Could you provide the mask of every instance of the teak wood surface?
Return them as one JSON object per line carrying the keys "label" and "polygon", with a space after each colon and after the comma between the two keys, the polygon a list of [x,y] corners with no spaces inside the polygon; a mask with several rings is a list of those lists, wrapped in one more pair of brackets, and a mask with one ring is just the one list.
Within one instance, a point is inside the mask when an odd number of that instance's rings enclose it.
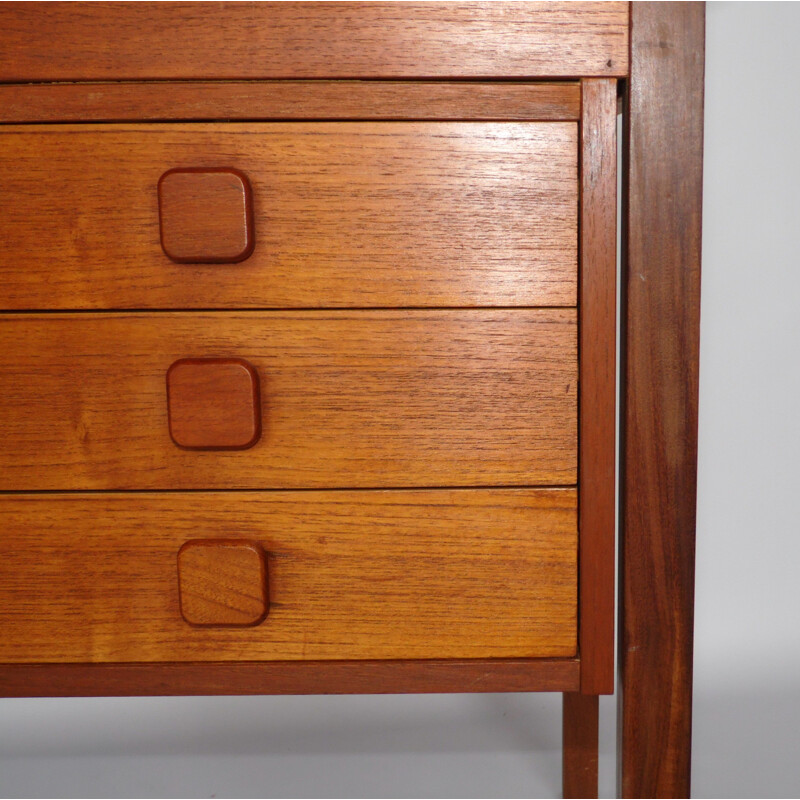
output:
{"label": "teak wood surface", "polygon": [[266,553],[260,543],[241,539],[205,539],[189,539],[179,549],[177,559],[180,612],[183,618],[188,624],[200,627],[250,627],[263,622],[269,610],[269,583]]}
{"label": "teak wood surface", "polygon": [[[414,311],[194,312],[0,315],[0,394],[3,398],[4,447],[0,453],[1,490],[323,488],[433,486],[575,485],[577,474],[577,316],[574,309],[475,310]],[[257,370],[261,389],[262,437],[248,450],[195,451],[178,448],[169,436],[166,377],[169,367],[180,358],[241,358]]]}
{"label": "teak wood surface", "polygon": [[579,517],[581,561],[580,582],[580,650],[584,665],[581,675],[581,691],[585,694],[610,694],[614,692],[615,536],[616,397],[616,297],[617,87],[614,79],[589,79],[582,83],[580,258],[580,319],[579,358],[580,362],[579,463],[580,506]]}
{"label": "teak wood surface", "polygon": [[[319,128],[320,120],[441,120],[459,120],[459,147],[476,120],[579,120],[575,80],[621,78],[627,95],[623,149],[623,306],[620,653],[620,789],[625,797],[688,797],[691,732],[691,677],[702,131],[703,4],[688,3],[477,3],[472,3],[0,4],[0,84],[0,113],[0,122],[240,120],[261,132],[254,120],[284,119]],[[597,286],[582,260],[579,282],[574,257],[559,286],[565,297],[547,300],[537,268],[533,282],[520,265],[527,257],[503,219],[522,232],[532,211],[514,218],[512,200],[492,205],[468,188],[492,186],[493,198],[529,197],[536,179],[511,157],[487,158],[487,141],[500,147],[500,126],[470,151],[473,162],[491,164],[493,171],[452,172],[434,173],[447,154],[430,143],[406,157],[432,171],[414,186],[433,195],[443,181],[448,187],[426,213],[453,206],[452,217],[437,217],[437,225],[459,225],[459,214],[486,212],[471,244],[479,251],[484,234],[508,260],[488,276],[476,257],[471,286],[458,267],[472,252],[454,253],[449,237],[439,249],[418,191],[403,209],[413,222],[404,233],[426,258],[407,258],[415,280],[403,283],[386,268],[376,287],[356,263],[343,281],[325,279],[306,294],[295,279],[274,284],[266,266],[256,282],[219,286],[192,267],[169,278],[126,239],[126,225],[157,245],[152,208],[120,224],[108,169],[91,173],[97,129],[76,125],[90,143],[76,161],[94,176],[67,206],[58,197],[74,185],[58,151],[68,148],[61,136],[46,154],[44,136],[26,155],[24,141],[7,160],[11,138],[32,136],[44,126],[3,126],[3,167],[22,159],[24,172],[5,173],[1,241],[23,234],[0,258],[5,309],[206,308],[207,297],[218,307],[464,306],[574,304],[580,291],[579,317],[593,322],[581,331],[580,350],[602,356],[608,343],[584,338],[606,318],[608,284]],[[0,664],[0,693],[8,696],[41,695],[482,691],[586,691],[607,679],[607,656],[587,628],[580,633],[581,658],[232,662]],[[592,793],[596,696],[572,694],[565,720],[566,792]],[[605,236],[593,237],[590,226],[604,215],[575,190],[565,234],[607,259]],[[370,250],[363,228],[371,230],[399,200],[381,181],[370,184],[387,202],[355,221],[344,217],[350,239]],[[83,417],[89,406],[110,418],[117,413],[118,392],[95,406],[72,405],[65,440],[76,435],[80,447],[92,449]],[[594,107],[601,136],[608,142],[607,85],[584,83],[584,133]],[[604,460],[580,453],[579,516],[591,505],[608,512],[599,495],[592,500],[587,463],[602,483]],[[603,536],[585,538],[586,520],[581,521],[581,582],[596,570],[587,553],[603,551]],[[104,364],[127,357],[120,337],[114,354],[96,337],[83,354]],[[39,214],[56,210],[71,235],[62,239]],[[593,153],[575,137],[571,170]],[[581,443],[592,431],[583,394],[581,400]],[[52,327],[40,337],[52,363],[56,350]],[[605,402],[598,404],[594,441],[602,441]],[[602,374],[581,360],[582,380],[602,381]],[[606,605],[599,601],[594,618],[598,632],[607,624]],[[462,397],[482,412],[481,385]],[[46,369],[36,370],[33,344],[27,373],[43,383]],[[107,199],[88,215],[79,209],[96,194]],[[379,175],[394,177],[391,160],[376,160]],[[607,172],[602,173],[595,197],[609,197]],[[462,362],[450,347],[442,358],[455,371]],[[296,81],[305,78],[379,79],[360,82]],[[587,622],[588,595],[582,582],[580,616]],[[158,125],[126,125],[125,131],[154,132]],[[56,494],[37,496],[37,503],[67,502]],[[135,444],[140,433],[134,425],[122,431]],[[85,79],[102,84],[31,83]],[[569,78],[533,90],[529,82]],[[71,378],[70,393],[90,372]],[[110,249],[95,262],[103,237]],[[59,416],[37,400],[37,412]],[[410,148],[393,140],[401,159]],[[123,147],[111,160],[125,165]],[[201,126],[161,126],[198,132]],[[574,210],[586,216],[578,231]]]}
{"label": "teak wood surface", "polygon": [[228,168],[170,169],[158,181],[159,219],[162,248],[170,260],[180,263],[237,263],[248,258],[254,248],[254,225],[252,191],[247,176],[236,170]]}
{"label": "teak wood surface", "polygon": [[[8,126],[0,128],[0,282],[3,286],[2,308],[21,310],[147,308],[446,306],[573,306],[577,298],[577,127],[576,123],[300,122],[161,125]],[[253,193],[254,250],[246,260],[234,265],[173,263],[162,250],[157,186],[163,174],[172,169],[234,168],[247,177]]]}
{"label": "teak wood surface", "polygon": [[579,659],[418,659],[408,660],[250,662],[177,662],[146,664],[0,664],[0,697],[134,696],[141,695],[351,694],[501,692],[573,692],[579,689]]}
{"label": "teak wood surface", "polygon": [[580,88],[577,82],[530,83],[526,82],[488,83],[484,82],[302,81],[260,81],[191,81],[148,83],[97,83],[0,85],[0,123],[61,122],[108,122],[314,119],[363,120],[576,121],[580,119]]}
{"label": "teak wood surface", "polygon": [[[577,495],[575,489],[347,492],[190,493],[57,495],[8,495],[0,497],[3,531],[0,546],[3,579],[0,583],[0,662],[106,662],[446,658],[569,657],[577,653]],[[190,627],[180,614],[178,586],[178,551],[187,541],[203,537],[234,537],[259,544],[268,555],[270,613],[260,625],[240,629]]]}
{"label": "teak wood surface", "polygon": [[632,67],[627,97],[623,343],[623,409],[619,652],[620,664],[619,731],[620,791],[622,797],[689,797],[690,787],[694,578],[702,187],[704,34],[705,9],[702,3],[634,3],[632,9]]}
{"label": "teak wood surface", "polygon": [[209,358],[203,359],[180,359],[171,365],[166,374],[168,418],[170,436],[177,446],[194,450],[247,449],[260,440],[262,430],[260,380],[254,367],[243,359]]}
{"label": "teak wood surface", "polygon": [[255,2],[95,3],[78,8],[67,2],[41,4],[8,2],[2,13],[3,47],[0,51],[0,82],[27,82],[113,80],[343,78],[435,78],[624,76],[627,71],[628,4],[623,2],[415,2],[399,4],[388,2]]}
{"label": "teak wood surface", "polygon": [[562,703],[563,727],[562,756],[563,798],[593,798],[598,796],[599,698],[597,694],[571,693],[564,693]]}

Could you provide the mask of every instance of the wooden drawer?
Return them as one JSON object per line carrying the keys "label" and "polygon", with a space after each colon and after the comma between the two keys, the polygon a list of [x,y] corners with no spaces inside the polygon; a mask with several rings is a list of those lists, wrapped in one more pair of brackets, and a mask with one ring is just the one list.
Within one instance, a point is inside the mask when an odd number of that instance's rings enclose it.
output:
{"label": "wooden drawer", "polygon": [[[4,309],[46,309],[511,306],[571,306],[576,304],[578,179],[577,164],[577,124],[573,122],[321,122],[295,123],[5,126],[0,133],[0,276]],[[175,170],[201,170],[164,183],[159,201],[159,182],[168,171]],[[204,171],[234,169],[243,183],[208,175]],[[177,263],[174,259],[191,262],[245,259],[234,263]]]}
{"label": "wooden drawer", "polygon": [[[572,657],[576,651],[577,567],[576,490],[506,490],[214,493],[173,494],[5,495],[0,500],[4,531],[0,541],[4,577],[0,584],[0,662],[108,662],[525,657]],[[199,627],[186,622],[186,593],[219,601],[220,614],[237,605],[259,579],[257,574],[216,568],[212,557],[200,571],[178,564],[179,550],[191,539],[247,541],[267,552],[269,614],[251,627]]]}
{"label": "wooden drawer", "polygon": [[[3,447],[0,453],[1,489],[14,490],[258,488],[332,488],[430,486],[575,485],[577,468],[577,330],[575,309],[477,310],[391,311],[144,313],[4,315],[0,318],[0,394],[3,398]],[[218,425],[214,415],[251,420],[254,402],[246,387],[230,401],[203,386],[176,391],[177,415],[167,401],[167,373],[176,361],[206,359],[243,359],[259,381],[260,437],[246,450],[198,450],[177,446],[170,433],[183,445],[194,445],[179,428],[193,412],[199,430]]]}

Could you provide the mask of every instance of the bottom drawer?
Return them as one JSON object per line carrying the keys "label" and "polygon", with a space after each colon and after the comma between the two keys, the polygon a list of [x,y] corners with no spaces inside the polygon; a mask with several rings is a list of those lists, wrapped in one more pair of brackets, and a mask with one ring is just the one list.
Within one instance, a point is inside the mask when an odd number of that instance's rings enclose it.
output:
{"label": "bottom drawer", "polygon": [[205,493],[6,495],[0,498],[3,532],[0,541],[0,663],[214,661],[526,657],[571,657],[577,652],[577,492],[573,489],[458,490],[308,491]]}

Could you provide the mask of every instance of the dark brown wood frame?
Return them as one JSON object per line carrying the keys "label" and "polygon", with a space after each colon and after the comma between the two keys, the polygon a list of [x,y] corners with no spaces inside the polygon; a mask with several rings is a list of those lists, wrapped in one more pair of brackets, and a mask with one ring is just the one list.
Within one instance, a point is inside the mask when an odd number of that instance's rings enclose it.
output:
{"label": "dark brown wood frame", "polygon": [[[434,107],[403,82],[360,84],[361,99],[347,113],[348,118],[375,118],[370,110],[376,95],[394,111],[383,117],[457,119],[470,85],[453,79],[582,79],[582,102],[595,102],[608,137],[610,88],[618,77],[624,89],[622,373],[619,634],[619,793],[625,797],[687,797],[690,789],[691,710],[703,118],[704,3],[632,3],[629,31],[630,67],[610,40],[609,59],[558,58],[554,51],[535,50],[533,60],[511,60],[498,47],[495,60],[470,72],[471,41],[462,36],[443,70],[436,72],[441,43],[421,41],[418,48],[425,74],[406,73],[399,60],[379,77],[402,81],[437,77],[442,94]],[[601,594],[589,600],[587,571],[581,578],[581,652],[586,661],[401,662],[238,664],[0,665],[1,696],[238,693],[410,692],[473,691],[565,691],[565,764],[570,765],[566,796],[587,796],[596,784],[597,694],[610,690],[610,659],[592,651],[610,625],[608,583],[597,583]],[[14,59],[27,34],[24,24],[11,31],[11,60],[0,64],[0,96],[7,98],[0,122],[130,119],[126,105],[141,102],[141,85],[108,84],[102,102],[88,98],[81,86],[37,86],[36,96],[14,82],[56,79],[22,73],[36,66]],[[255,84],[242,84],[233,101],[197,73],[166,76],[183,82],[158,84],[163,110],[178,102],[182,119],[240,118],[294,118],[292,105],[273,104],[266,112]],[[483,117],[474,107],[466,113],[470,119],[576,119],[574,99],[565,104],[563,92],[553,103],[544,88],[535,89],[534,111],[516,112],[510,100],[522,87],[484,84]],[[314,74],[311,66],[295,75],[261,75],[270,78],[356,78],[349,51],[340,52],[335,74]],[[593,239],[589,220],[582,221],[581,251],[607,258],[610,243]],[[580,291],[598,292],[603,301],[593,309],[600,317],[612,312],[606,286],[594,287],[585,282]],[[328,88],[322,117],[338,118],[336,90]],[[61,68],[68,70],[81,63],[80,42],[63,56]],[[607,482],[608,464],[582,465],[582,480],[592,473]],[[119,67],[109,61],[83,80],[102,80]],[[591,552],[607,552],[608,538],[590,538]],[[581,434],[607,443],[607,431],[588,431],[582,422]],[[381,4],[368,4],[376,17],[372,32],[381,32]],[[614,512],[590,500],[585,516]],[[596,187],[587,186],[609,198],[608,171]],[[406,13],[431,14],[432,4],[421,3]],[[490,18],[502,4],[479,4]],[[40,29],[39,46],[50,46],[50,34]],[[23,22],[31,7],[13,3]],[[150,118],[136,110],[137,119],[165,118],[158,107]],[[592,153],[583,152],[584,183]],[[54,15],[63,15],[68,5],[54,3]],[[322,81],[301,88],[314,95]],[[582,340],[583,356],[596,342]],[[572,6],[590,15],[590,3]],[[398,111],[410,103],[413,110],[405,117]],[[197,106],[204,96],[213,110]],[[53,97],[66,98],[62,112]]]}
{"label": "dark brown wood frame", "polygon": [[692,670],[701,235],[704,48],[704,3],[633,3],[631,18],[631,72],[625,97],[623,245],[622,372],[620,551],[618,743],[619,792],[622,797],[689,797],[690,786]]}

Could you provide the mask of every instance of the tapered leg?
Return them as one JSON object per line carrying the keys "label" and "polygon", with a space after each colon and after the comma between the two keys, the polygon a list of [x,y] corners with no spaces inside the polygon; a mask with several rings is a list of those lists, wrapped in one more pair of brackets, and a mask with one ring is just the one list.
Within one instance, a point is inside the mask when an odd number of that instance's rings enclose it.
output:
{"label": "tapered leg", "polygon": [[563,693],[563,798],[596,798],[598,793],[598,737],[599,699],[597,695],[586,695],[578,693]]}

